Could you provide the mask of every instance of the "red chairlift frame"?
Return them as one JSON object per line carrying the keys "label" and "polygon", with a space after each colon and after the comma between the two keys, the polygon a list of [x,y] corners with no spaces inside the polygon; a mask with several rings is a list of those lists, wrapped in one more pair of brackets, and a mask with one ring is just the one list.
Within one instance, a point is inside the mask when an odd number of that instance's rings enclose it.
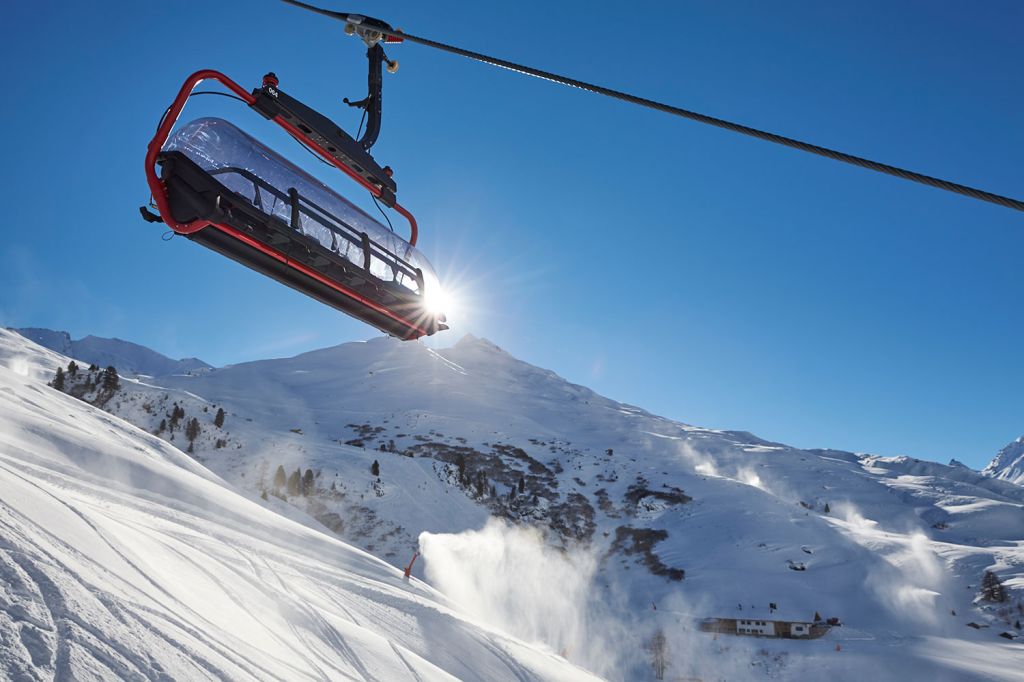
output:
{"label": "red chairlift frame", "polygon": [[[423,327],[349,288],[324,276],[303,264],[290,259],[284,254],[229,225],[200,219],[187,223],[179,223],[172,218],[167,188],[156,173],[157,158],[193,91],[198,84],[206,80],[216,80],[251,107],[256,101],[256,97],[220,71],[207,69],[195,72],[187,78],[164,117],[148,147],[145,162],[146,178],[161,218],[176,234],[189,235],[206,228],[212,227],[348,297],[409,328],[410,332],[405,338],[414,339],[430,334]],[[345,173],[368,191],[375,199],[382,195],[380,188],[369,182],[355,171],[331,154],[298,128],[279,116],[270,119],[330,164]],[[410,225],[409,244],[415,246],[418,236],[418,225],[413,215],[396,201],[391,207],[407,219]]]}

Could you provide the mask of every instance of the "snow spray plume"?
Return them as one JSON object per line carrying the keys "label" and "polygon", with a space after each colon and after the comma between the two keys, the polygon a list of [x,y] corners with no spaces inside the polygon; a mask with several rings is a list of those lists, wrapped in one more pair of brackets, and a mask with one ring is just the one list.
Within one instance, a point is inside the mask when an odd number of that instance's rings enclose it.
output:
{"label": "snow spray plume", "polygon": [[938,615],[948,613],[948,609],[943,609],[942,600],[947,581],[941,562],[929,547],[929,540],[923,533],[917,532],[912,535],[902,550],[886,556],[886,560],[897,570],[901,579],[888,584],[878,581],[873,581],[884,597],[891,600],[899,614],[933,626],[947,622],[948,618],[940,619]]}
{"label": "snow spray plume", "polygon": [[852,503],[840,503],[836,510],[848,526],[848,532],[853,540],[870,549],[883,559],[870,566],[866,580],[866,586],[884,608],[900,619],[941,629],[949,619],[939,617],[949,612],[949,607],[945,605],[943,595],[950,592],[949,578],[941,561],[929,546],[930,540],[919,530],[907,530],[902,533],[889,533],[881,529],[878,523],[863,516]]}
{"label": "snow spray plume", "polygon": [[609,595],[594,584],[598,558],[593,550],[579,547],[564,550],[548,545],[537,529],[509,525],[492,518],[482,529],[453,534],[421,533],[419,542],[428,581],[480,621],[527,641],[543,645],[594,672],[615,678],[625,656],[635,656],[642,647],[637,633],[614,617],[608,605]]}
{"label": "snow spray plume", "polygon": [[735,462],[735,456],[728,453],[720,453],[718,458],[700,450],[685,442],[679,442],[676,447],[681,458],[689,463],[696,475],[733,480],[786,499],[796,499],[790,491],[776,482],[765,480],[763,474],[757,472],[751,462],[756,459],[754,455],[746,452],[741,460]]}
{"label": "snow spray plume", "polygon": [[492,519],[483,529],[455,534],[422,533],[419,540],[428,580],[479,619],[502,628],[526,640],[546,644],[558,653],[576,642],[585,620],[581,610],[596,566],[593,557],[583,552],[562,552],[546,545],[540,533],[532,528],[513,527]]}

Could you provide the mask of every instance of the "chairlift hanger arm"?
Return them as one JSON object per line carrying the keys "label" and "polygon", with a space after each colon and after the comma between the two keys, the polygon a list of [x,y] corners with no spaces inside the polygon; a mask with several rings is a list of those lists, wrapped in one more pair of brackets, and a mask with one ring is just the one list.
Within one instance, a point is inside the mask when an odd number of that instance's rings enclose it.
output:
{"label": "chairlift hanger arm", "polygon": [[351,107],[363,108],[366,113],[366,130],[358,142],[368,152],[378,138],[381,126],[382,112],[382,88],[383,84],[382,71],[384,62],[388,62],[389,66],[394,63],[387,59],[383,49],[378,43],[367,48],[368,72],[368,94],[364,99],[353,102],[346,98],[342,100]]}
{"label": "chairlift hanger arm", "polygon": [[365,41],[403,42],[408,41],[519,73],[605,96],[788,147],[915,182],[1019,211],[1024,211],[1024,201],[879,162],[685,109],[594,84],[465,49],[394,29],[385,22],[357,14],[326,10],[298,0],[281,0],[288,4],[320,14],[345,23],[347,32],[356,34]]}

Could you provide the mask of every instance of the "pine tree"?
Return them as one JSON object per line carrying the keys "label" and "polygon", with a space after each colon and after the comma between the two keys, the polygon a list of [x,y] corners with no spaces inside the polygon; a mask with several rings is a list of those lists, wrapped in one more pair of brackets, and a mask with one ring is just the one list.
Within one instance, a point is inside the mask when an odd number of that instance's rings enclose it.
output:
{"label": "pine tree", "polygon": [[828,503],[826,503],[824,507],[824,511],[826,514],[830,513],[830,507]]}
{"label": "pine tree", "polygon": [[273,485],[275,492],[279,492],[281,488],[285,486],[287,480],[285,471],[282,465],[279,465],[275,473],[273,480]]}
{"label": "pine tree", "polygon": [[289,477],[287,483],[287,494],[293,496],[299,495],[301,488],[301,472],[297,468]]}
{"label": "pine tree", "polygon": [[981,582],[981,598],[987,601],[997,603],[1002,603],[1006,601],[1006,595],[1004,587],[997,575],[990,571],[986,571]]}
{"label": "pine tree", "polygon": [[525,492],[525,481],[524,477],[521,476],[518,482],[518,491],[520,494]]}
{"label": "pine tree", "polygon": [[169,424],[172,431],[178,426],[180,419],[185,417],[184,409],[175,403],[174,402],[170,417],[170,422]]}
{"label": "pine tree", "polygon": [[52,387],[59,391],[63,391],[65,386],[65,377],[63,369],[61,367],[57,367],[56,373],[52,382],[51,383]]}
{"label": "pine tree", "polygon": [[496,497],[496,487],[493,483],[490,487],[489,492],[489,497],[494,498]]}
{"label": "pine tree", "polygon": [[71,360],[68,365],[67,371],[68,375],[72,377],[76,376],[79,368],[77,364],[74,360]]}
{"label": "pine tree", "polygon": [[225,414],[223,408],[219,408],[215,416],[214,424],[217,428],[221,428],[223,426],[225,418]]}
{"label": "pine tree", "polygon": [[158,426],[157,431],[157,435],[162,434],[167,428],[167,423],[166,419],[162,419]]}
{"label": "pine tree", "polygon": [[94,364],[90,364],[89,368],[87,369],[91,372],[95,372],[98,371],[98,366]]}
{"label": "pine tree", "polygon": [[456,463],[458,474],[458,480],[461,485],[465,485],[467,481],[466,472],[466,460],[464,454],[460,452],[456,457]]}
{"label": "pine tree", "polygon": [[649,649],[651,657],[651,662],[656,680],[663,680],[668,666],[667,646],[666,637],[660,628],[653,636],[649,645]]}
{"label": "pine tree", "polygon": [[185,434],[190,443],[195,441],[201,431],[200,424],[196,418],[192,418],[187,424]]}
{"label": "pine tree", "polygon": [[116,391],[119,387],[119,377],[115,367],[109,366],[103,371],[102,378],[102,388],[107,391]]}
{"label": "pine tree", "polygon": [[376,477],[380,477],[380,466],[378,461],[375,459],[371,466],[370,470],[372,475]]}
{"label": "pine tree", "polygon": [[315,491],[314,476],[312,470],[307,468],[302,480],[302,496],[308,496]]}

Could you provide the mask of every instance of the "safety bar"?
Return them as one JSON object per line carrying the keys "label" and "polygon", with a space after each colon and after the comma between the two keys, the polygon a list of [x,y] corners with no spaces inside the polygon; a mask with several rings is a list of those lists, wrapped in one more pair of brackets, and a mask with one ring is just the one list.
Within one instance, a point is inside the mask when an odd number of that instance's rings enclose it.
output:
{"label": "safety bar", "polygon": [[305,215],[337,236],[360,248],[364,253],[364,262],[360,265],[369,272],[371,254],[394,271],[399,271],[411,280],[417,281],[420,294],[424,290],[421,283],[422,273],[414,265],[370,239],[366,233],[356,231],[352,226],[292,188],[282,191],[246,169],[234,167],[225,167],[205,172],[214,177],[231,174],[236,174],[252,184],[254,189],[254,206],[267,215],[271,215],[268,209],[262,205],[261,189],[272,195],[290,208],[289,225],[295,230],[301,233],[300,215]]}

